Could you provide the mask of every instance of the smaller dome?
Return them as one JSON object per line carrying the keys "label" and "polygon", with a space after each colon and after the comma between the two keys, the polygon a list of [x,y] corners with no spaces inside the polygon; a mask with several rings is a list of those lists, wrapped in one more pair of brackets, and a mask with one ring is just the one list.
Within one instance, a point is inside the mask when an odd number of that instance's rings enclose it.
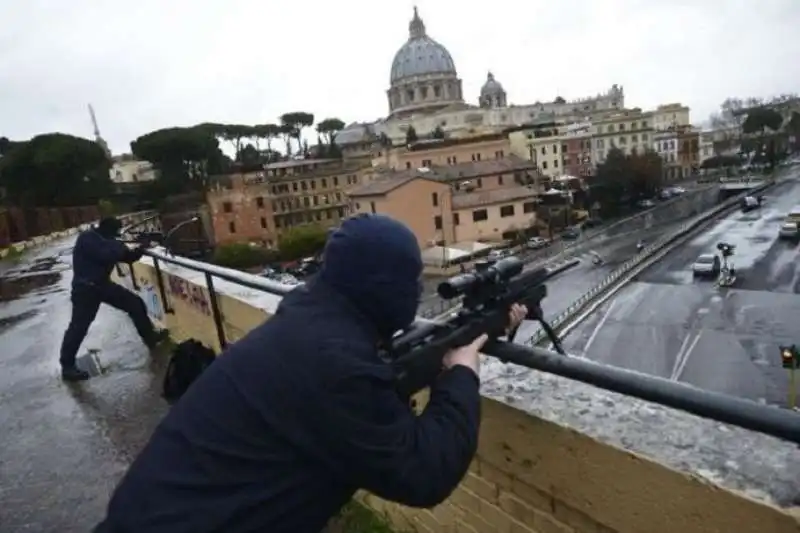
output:
{"label": "smaller dome", "polygon": [[481,89],[481,96],[492,95],[504,93],[504,90],[502,86],[499,82],[495,80],[494,75],[488,71],[487,80]]}

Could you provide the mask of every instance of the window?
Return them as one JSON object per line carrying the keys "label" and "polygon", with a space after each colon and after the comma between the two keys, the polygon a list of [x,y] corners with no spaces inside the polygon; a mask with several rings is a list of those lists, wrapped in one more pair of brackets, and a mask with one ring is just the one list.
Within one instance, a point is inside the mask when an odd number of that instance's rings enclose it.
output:
{"label": "window", "polygon": [[406,169],[411,169],[411,162],[408,162],[407,160],[406,165]]}
{"label": "window", "polygon": [[624,145],[628,142],[627,141],[626,137],[622,136],[620,137],[619,138],[619,143],[620,145]]}
{"label": "window", "polygon": [[236,233],[236,227],[234,222],[229,222],[229,232],[232,233]]}
{"label": "window", "polygon": [[496,159],[500,159],[504,157],[504,151],[502,150],[500,150],[495,152],[495,157]]}
{"label": "window", "polygon": [[438,84],[433,87],[434,95],[437,98],[441,96],[441,88]]}
{"label": "window", "polygon": [[223,211],[226,213],[231,213],[232,211],[232,204],[229,202],[224,202],[223,205]]}
{"label": "window", "polygon": [[479,153],[475,154],[472,154],[471,159],[475,162],[481,161],[481,154]]}
{"label": "window", "polygon": [[599,149],[603,149],[604,147],[604,140],[602,139],[598,139],[596,143],[596,147]]}
{"label": "window", "polygon": [[554,144],[552,147],[553,151],[553,154],[558,154],[558,145]]}
{"label": "window", "polygon": [[548,167],[547,161],[543,161],[542,163],[542,167],[545,171]]}
{"label": "window", "polygon": [[638,136],[636,135],[632,135],[631,138],[632,143],[637,143],[638,141]]}
{"label": "window", "polygon": [[607,125],[607,132],[609,133],[613,133],[614,131],[613,125],[609,125],[608,127]]}
{"label": "window", "polygon": [[481,188],[482,186],[482,180],[481,178],[477,178],[477,185],[476,183],[477,188]]}
{"label": "window", "polygon": [[453,213],[452,218],[453,216],[453,225],[456,226],[460,224],[460,220],[459,213]]}
{"label": "window", "polygon": [[318,206],[319,204],[319,197],[315,195],[313,198],[313,204],[314,206]]}
{"label": "window", "polygon": [[546,155],[547,151],[546,150],[546,146],[543,146],[541,149],[541,153],[542,155]]}
{"label": "window", "polygon": [[554,160],[553,162],[554,168],[558,168],[559,167],[558,160]]}
{"label": "window", "polygon": [[[566,144],[562,144],[561,148],[562,152],[563,153],[569,152],[568,151],[568,146]],[[581,142],[582,144],[582,141]]]}
{"label": "window", "polygon": [[422,166],[428,168],[430,168],[432,165],[432,161],[428,159],[424,159],[423,161],[422,159]]}
{"label": "window", "polygon": [[529,202],[525,202],[523,205],[523,213],[532,213],[536,211],[537,204],[534,200]]}
{"label": "window", "polygon": [[376,206],[374,201],[369,203],[371,204],[370,205],[371,213],[375,214],[376,212]]}
{"label": "window", "polygon": [[641,127],[642,129],[646,129],[648,126],[648,125],[647,121],[642,121],[641,123]]}
{"label": "window", "polygon": [[261,217],[260,219],[261,227],[264,229],[268,228],[267,227],[267,221],[265,217]]}
{"label": "window", "polygon": [[298,191],[298,184],[297,182],[293,182],[292,184],[292,188],[294,192]]}
{"label": "window", "polygon": [[437,215],[437,216],[434,217],[434,221],[435,229],[437,230],[441,230],[442,228],[442,217]]}
{"label": "window", "polygon": [[321,181],[321,187],[323,188],[327,188],[327,180],[326,178],[322,178]]}
{"label": "window", "polygon": [[308,185],[306,181],[302,181],[301,184],[301,189],[304,191],[308,189]]}
{"label": "window", "polygon": [[259,196],[259,197],[256,198],[256,204],[258,208],[263,208],[264,206],[264,198]]}
{"label": "window", "polygon": [[339,185],[338,177],[334,176],[333,179],[333,186],[336,187]]}
{"label": "window", "polygon": [[438,194],[435,192],[434,191],[431,195],[432,201],[432,205],[436,208],[439,204]]}
{"label": "window", "polygon": [[488,219],[488,214],[486,209],[479,209],[481,210],[476,210],[472,212],[472,214],[473,222],[477,222],[484,221]]}
{"label": "window", "polygon": [[641,136],[642,142],[647,142],[648,138],[648,135],[646,134],[642,134]]}
{"label": "window", "polygon": [[634,130],[637,128],[637,122],[633,122],[631,125],[631,129]]}
{"label": "window", "polygon": [[312,180],[310,183],[310,186],[312,190],[316,189],[316,180]]}
{"label": "window", "polygon": [[625,131],[625,124],[619,124],[618,128],[620,132],[621,131]]}
{"label": "window", "polygon": [[498,177],[498,185],[502,186],[503,184],[503,177],[504,176],[500,175]]}
{"label": "window", "polygon": [[513,216],[514,214],[514,205],[507,205],[505,206],[501,206],[500,209],[500,216],[502,217],[506,217]]}

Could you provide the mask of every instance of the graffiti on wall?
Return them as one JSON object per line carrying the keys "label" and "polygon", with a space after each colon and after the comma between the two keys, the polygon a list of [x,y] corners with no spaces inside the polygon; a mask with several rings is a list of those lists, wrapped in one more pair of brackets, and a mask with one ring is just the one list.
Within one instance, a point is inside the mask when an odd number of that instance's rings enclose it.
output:
{"label": "graffiti on wall", "polygon": [[137,287],[134,286],[133,279],[130,269],[128,265],[120,265],[119,270],[123,275],[118,279],[120,284],[132,292],[138,295],[144,302],[148,314],[151,318],[162,322],[164,318],[163,306],[157,290],[150,282],[149,278],[139,277]]}
{"label": "graffiti on wall", "polygon": [[168,291],[172,296],[185,302],[206,315],[211,315],[211,306],[205,291],[203,288],[177,276],[170,275],[166,275],[166,286]]}

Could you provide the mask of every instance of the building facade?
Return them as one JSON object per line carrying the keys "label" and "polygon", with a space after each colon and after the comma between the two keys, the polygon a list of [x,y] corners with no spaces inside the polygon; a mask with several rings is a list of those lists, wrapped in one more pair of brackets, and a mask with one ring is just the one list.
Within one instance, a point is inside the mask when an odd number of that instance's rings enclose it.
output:
{"label": "building facade", "polygon": [[699,172],[700,162],[700,134],[699,130],[690,126],[679,127],[677,132],[678,152],[678,157],[680,165],[681,179],[687,179]]}
{"label": "building facade", "polygon": [[112,157],[112,164],[109,170],[109,176],[112,182],[116,184],[126,184],[151,181],[157,179],[157,171],[150,162],[138,160],[129,154]]}
{"label": "building facade", "polygon": [[396,54],[391,64],[389,88],[387,92],[389,112],[388,117],[372,122],[351,124],[336,135],[336,142],[347,154],[350,146],[376,142],[384,134],[395,144],[403,144],[408,129],[412,126],[421,138],[440,128],[451,137],[464,137],[484,133],[499,132],[509,127],[528,123],[545,117],[564,116],[587,116],[597,111],[624,108],[624,92],[622,86],[614,85],[601,95],[569,101],[556,97],[552,101],[518,105],[510,105],[505,89],[491,72],[477,98],[478,105],[467,104],[453,58],[448,50],[430,36],[421,17],[415,8],[409,27],[409,37]]}
{"label": "building facade", "polygon": [[663,164],[663,176],[666,181],[674,181],[680,178],[681,170],[679,155],[679,144],[677,131],[674,130],[658,131],[653,134],[653,150],[662,158]]}
{"label": "building facade", "polygon": [[365,184],[349,192],[351,213],[382,213],[405,222],[414,232],[422,249],[442,244],[457,244],[478,241],[497,241],[508,237],[508,233],[526,229],[535,223],[537,189],[532,185],[535,181],[530,174],[534,171],[530,162],[511,157],[499,160],[470,162],[461,164],[386,171]]}
{"label": "building facade", "polygon": [[503,134],[494,134],[466,139],[450,139],[421,141],[410,145],[381,150],[377,151],[372,161],[373,167],[397,170],[436,166],[455,165],[466,163],[496,160],[500,160],[510,155],[510,146],[508,137]]}
{"label": "building facade", "polygon": [[593,175],[595,170],[592,157],[592,124],[588,122],[567,125],[562,131],[563,160],[562,167],[566,175],[584,178]]}
{"label": "building facade", "polygon": [[647,150],[652,148],[652,137],[653,133],[652,112],[645,112],[638,108],[623,110],[593,122],[592,138],[594,146],[594,161],[596,165],[602,163],[611,149],[617,148],[628,154],[642,153]]}
{"label": "building facade", "polygon": [[653,129],[657,131],[663,131],[687,126],[691,124],[690,119],[690,108],[679,103],[671,103],[658,106],[652,115]]}
{"label": "building facade", "polygon": [[233,242],[253,242],[269,247],[278,246],[281,235],[287,230],[300,225],[315,224],[325,227],[337,225],[348,214],[347,191],[361,184],[372,169],[368,166],[335,160],[300,160],[267,164],[263,171],[214,177],[207,197],[216,243],[221,244]]}

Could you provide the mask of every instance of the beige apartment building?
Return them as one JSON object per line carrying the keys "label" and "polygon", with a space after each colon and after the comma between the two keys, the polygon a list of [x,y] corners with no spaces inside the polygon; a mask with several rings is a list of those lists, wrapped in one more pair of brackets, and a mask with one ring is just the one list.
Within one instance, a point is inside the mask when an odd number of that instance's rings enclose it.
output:
{"label": "beige apartment building", "polygon": [[503,159],[511,153],[508,137],[504,134],[492,134],[461,139],[422,140],[405,147],[398,147],[378,151],[372,161],[373,167],[397,170],[415,169],[426,167],[454,165]]}
{"label": "beige apartment building", "polygon": [[652,126],[655,131],[662,131],[687,126],[691,124],[690,119],[690,108],[679,103],[671,103],[658,106],[652,113]]}
{"label": "beige apartment building", "polygon": [[529,162],[515,158],[506,158],[502,160],[427,168],[423,167],[387,172],[377,179],[349,192],[350,208],[353,213],[382,213],[402,221],[414,231],[421,248],[450,245],[467,247],[473,242],[495,242],[510,238],[515,233],[533,226],[536,221],[537,192],[533,186],[521,184],[532,181],[527,174],[533,171]]}
{"label": "beige apartment building", "polygon": [[332,159],[313,159],[278,162],[266,165],[262,171],[213,177],[207,199],[216,241],[220,243],[241,242],[257,243],[269,247],[278,246],[281,234],[286,230],[304,224],[315,224],[327,227],[336,225],[348,215],[348,201],[346,192],[367,180],[372,170],[368,164]]}
{"label": "beige apartment building", "polygon": [[638,108],[627,110],[622,110],[601,120],[593,122],[593,130],[592,134],[594,147],[594,160],[596,164],[602,163],[611,149],[618,148],[627,154],[641,153],[652,148],[653,122],[653,112],[645,112]]}

